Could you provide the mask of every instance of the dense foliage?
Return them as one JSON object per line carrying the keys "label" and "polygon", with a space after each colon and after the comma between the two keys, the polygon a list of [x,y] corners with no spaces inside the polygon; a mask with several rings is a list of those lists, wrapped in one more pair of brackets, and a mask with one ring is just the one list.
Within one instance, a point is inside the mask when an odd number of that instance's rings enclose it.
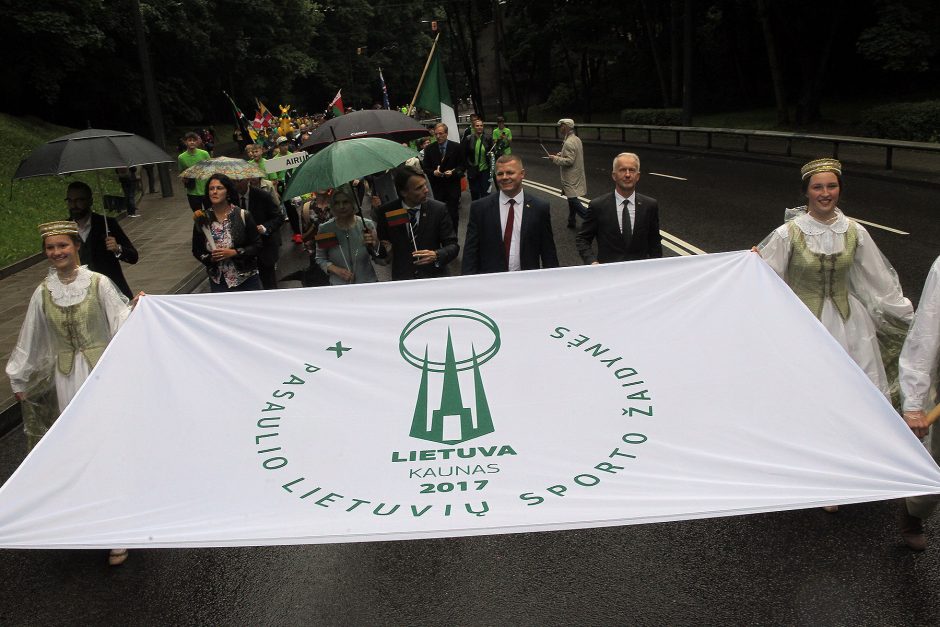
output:
{"label": "dense foliage", "polygon": [[289,104],[302,111],[321,112],[340,87],[347,106],[368,107],[381,100],[377,69],[382,66],[393,106],[410,102],[433,38],[429,21],[436,20],[454,99],[469,99],[488,112],[515,112],[522,121],[537,104],[589,119],[594,112],[663,107],[681,108],[683,120],[691,113],[777,105],[778,120],[810,124],[819,116],[821,99],[916,100],[938,96],[940,5],[930,0],[674,0],[627,0],[587,3],[570,0],[225,0],[0,0],[0,35],[10,52],[0,70],[7,95],[1,109],[17,115],[28,113],[71,126],[97,125],[147,132],[135,14],[141,13],[163,115],[169,125],[231,119],[225,89],[250,116],[257,96],[276,114],[276,104]]}

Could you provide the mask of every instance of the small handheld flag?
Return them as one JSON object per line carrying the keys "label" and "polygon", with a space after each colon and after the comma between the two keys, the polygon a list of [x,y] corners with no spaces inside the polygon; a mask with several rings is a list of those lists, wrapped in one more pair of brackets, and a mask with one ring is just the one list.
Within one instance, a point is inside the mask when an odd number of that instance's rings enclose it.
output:
{"label": "small handheld flag", "polygon": [[399,226],[408,223],[410,220],[407,209],[402,208],[390,211],[386,211],[385,215],[388,226]]}
{"label": "small handheld flag", "polygon": [[319,233],[315,237],[317,247],[325,250],[337,246],[339,242],[336,234],[331,232]]}

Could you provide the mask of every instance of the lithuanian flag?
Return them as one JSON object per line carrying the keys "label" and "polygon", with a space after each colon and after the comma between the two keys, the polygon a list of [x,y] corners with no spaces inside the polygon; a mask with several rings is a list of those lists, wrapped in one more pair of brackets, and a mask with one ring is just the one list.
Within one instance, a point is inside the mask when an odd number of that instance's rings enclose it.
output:
{"label": "lithuanian flag", "polygon": [[336,234],[332,232],[318,233],[315,237],[317,247],[321,249],[328,249],[336,246],[339,244],[338,239]]}
{"label": "lithuanian flag", "polygon": [[408,223],[410,220],[408,212],[405,208],[385,212],[385,216],[388,226],[399,226]]}

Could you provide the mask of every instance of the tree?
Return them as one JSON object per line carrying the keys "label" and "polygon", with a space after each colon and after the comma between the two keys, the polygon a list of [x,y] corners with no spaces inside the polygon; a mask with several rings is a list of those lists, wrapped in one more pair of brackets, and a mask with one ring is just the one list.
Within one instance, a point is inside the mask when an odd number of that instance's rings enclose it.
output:
{"label": "tree", "polygon": [[789,124],[789,115],[782,70],[778,57],[777,48],[774,31],[771,21],[771,16],[767,6],[767,0],[757,0],[758,13],[760,21],[772,80],[777,113],[777,123],[781,125]]}
{"label": "tree", "polygon": [[902,2],[895,0],[885,0],[877,3],[877,23],[863,31],[858,38],[857,49],[862,56],[877,63],[885,70],[892,72],[926,72],[930,67],[930,58],[937,55],[937,43],[930,34],[938,32],[937,12],[933,3],[926,5],[920,2]]}

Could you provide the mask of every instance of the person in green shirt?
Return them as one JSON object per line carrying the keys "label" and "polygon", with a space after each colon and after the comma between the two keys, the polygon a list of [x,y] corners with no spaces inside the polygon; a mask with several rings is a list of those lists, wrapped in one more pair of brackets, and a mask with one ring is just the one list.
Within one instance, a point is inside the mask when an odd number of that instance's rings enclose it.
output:
{"label": "person in green shirt", "polygon": [[[290,199],[285,199],[283,204],[293,233],[292,240],[298,245],[302,244],[300,220],[299,214],[295,205]],[[283,195],[287,185],[290,181],[290,176],[291,172],[287,170],[280,171],[266,174],[268,179],[274,181],[277,188],[278,194]],[[276,148],[272,158],[279,158],[291,154],[289,142],[288,138],[281,136],[276,141]]]}
{"label": "person in green shirt", "polygon": [[[286,156],[290,154],[290,149],[288,137],[281,136],[276,141],[276,147],[271,159],[274,159]],[[280,171],[268,174],[268,179],[275,181],[278,188],[279,193],[283,194],[284,188],[287,181],[287,170]]]}
{"label": "person in green shirt", "polygon": [[512,133],[510,129],[505,126],[505,118],[500,115],[497,119],[497,127],[492,131],[492,136],[495,146],[494,151],[496,159],[504,155],[512,155],[511,147],[512,137]]}
{"label": "person in green shirt", "polygon": [[[178,156],[178,167],[181,172],[201,161],[210,159],[209,153],[198,147],[201,140],[196,132],[189,132],[184,135],[184,141],[188,149]],[[184,178],[183,182],[187,192],[187,200],[192,211],[202,209],[205,195],[205,181],[196,179]]]}
{"label": "person in green shirt", "polygon": [[266,160],[263,155],[264,151],[261,145],[252,143],[246,146],[245,151],[247,160],[255,162],[265,175],[265,179],[270,180],[276,180],[276,173],[268,174],[266,166]]}

